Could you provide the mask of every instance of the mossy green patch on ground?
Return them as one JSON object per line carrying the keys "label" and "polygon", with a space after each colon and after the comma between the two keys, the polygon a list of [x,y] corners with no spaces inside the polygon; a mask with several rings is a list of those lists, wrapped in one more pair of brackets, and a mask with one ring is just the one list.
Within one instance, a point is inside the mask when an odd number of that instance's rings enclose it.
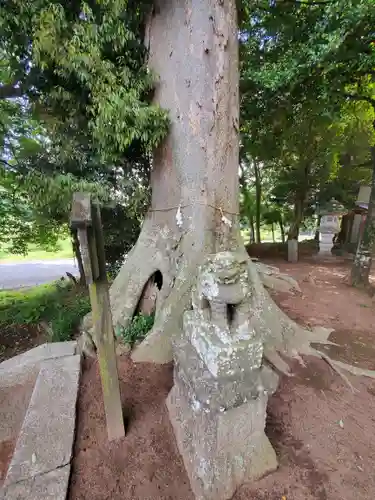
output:
{"label": "mossy green patch on ground", "polygon": [[13,254],[5,250],[0,250],[0,262],[19,261],[44,260],[55,260],[60,259],[73,258],[73,253],[71,239],[68,237],[59,241],[56,249],[49,251],[42,249],[35,245],[29,245],[28,251],[27,255]]}

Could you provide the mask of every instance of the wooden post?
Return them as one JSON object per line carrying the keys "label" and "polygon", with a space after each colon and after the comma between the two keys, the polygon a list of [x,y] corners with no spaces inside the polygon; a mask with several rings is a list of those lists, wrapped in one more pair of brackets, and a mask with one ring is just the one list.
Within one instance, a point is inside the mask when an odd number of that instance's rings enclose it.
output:
{"label": "wooden post", "polygon": [[74,193],[71,214],[71,227],[77,229],[84,269],[89,290],[93,321],[93,336],[97,351],[103,392],[103,396],[106,416],[108,440],[119,439],[125,435],[124,423],[121,403],[115,347],[113,328],[109,295],[109,287],[107,278],[104,245],[104,238],[100,214],[100,209],[97,201],[92,201],[90,195],[85,193]]}

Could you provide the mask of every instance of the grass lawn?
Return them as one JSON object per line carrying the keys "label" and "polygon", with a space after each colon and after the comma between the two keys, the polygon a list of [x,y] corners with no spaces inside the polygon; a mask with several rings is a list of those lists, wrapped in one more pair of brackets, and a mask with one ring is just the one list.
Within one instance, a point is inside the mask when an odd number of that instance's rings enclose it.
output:
{"label": "grass lawn", "polygon": [[23,329],[27,326],[32,329],[43,323],[48,324],[49,341],[64,341],[72,338],[81,318],[90,310],[90,305],[87,288],[65,281],[58,281],[50,284],[37,286],[29,289],[14,291],[0,291],[0,344],[2,344],[2,334],[11,327],[12,331],[17,331],[17,326]]}
{"label": "grass lawn", "polygon": [[60,240],[58,244],[58,249],[54,251],[49,251],[43,250],[39,248],[35,245],[30,245],[28,254],[24,256],[24,255],[11,254],[5,250],[0,250],[0,262],[13,261],[47,260],[60,259],[72,258],[73,256],[72,246],[70,238]]}
{"label": "grass lawn", "polygon": [[[269,241],[267,242],[271,242],[273,241],[272,232],[270,231],[265,230],[261,227],[261,240],[264,242]],[[249,242],[250,238],[250,233],[249,229],[243,229],[241,232],[245,245]],[[274,234],[276,243],[277,242],[281,242],[281,234],[279,230],[275,229]]]}

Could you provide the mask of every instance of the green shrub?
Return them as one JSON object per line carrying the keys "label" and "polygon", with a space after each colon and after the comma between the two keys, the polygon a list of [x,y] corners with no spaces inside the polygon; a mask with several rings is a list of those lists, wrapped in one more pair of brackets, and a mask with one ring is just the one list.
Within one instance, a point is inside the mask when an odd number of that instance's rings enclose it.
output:
{"label": "green shrub", "polygon": [[44,322],[48,323],[53,333],[52,332],[50,341],[63,341],[71,339],[80,320],[86,313],[90,311],[90,304],[88,294],[86,289],[75,285],[66,281],[58,281],[51,284],[34,287],[30,289],[17,291],[4,291],[0,292],[0,326],[13,325],[18,325],[37,324]]}
{"label": "green shrub", "polygon": [[154,323],[154,315],[146,315],[140,314],[135,316],[129,326],[125,328],[117,325],[116,331],[116,335],[122,338],[124,343],[133,346],[135,342],[143,340],[152,327]]}
{"label": "green shrub", "polygon": [[63,308],[57,308],[56,312],[50,320],[50,324],[52,331],[52,341],[63,341],[70,340],[81,319],[91,310],[90,301],[86,291],[81,290],[75,294],[71,294],[68,296]]}

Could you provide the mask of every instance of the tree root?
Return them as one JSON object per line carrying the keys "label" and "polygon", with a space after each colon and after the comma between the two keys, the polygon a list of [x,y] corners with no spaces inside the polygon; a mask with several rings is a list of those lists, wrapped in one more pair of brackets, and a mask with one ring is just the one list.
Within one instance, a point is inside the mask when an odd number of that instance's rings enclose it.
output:
{"label": "tree root", "polygon": [[[286,356],[299,361],[303,366],[307,366],[300,356],[304,355],[308,355],[316,357],[325,361],[343,380],[353,392],[358,392],[343,371],[347,371],[356,376],[364,376],[375,379],[375,371],[363,369],[340,361],[335,360],[319,350],[310,345],[316,343],[324,345],[339,345],[328,340],[329,335],[335,330],[322,327],[317,327],[310,330],[304,329],[295,323],[296,332],[300,332],[300,337],[297,333],[295,340],[300,339],[300,343],[295,343],[295,347],[291,350],[287,350],[282,353]],[[266,342],[265,353],[265,359],[280,372],[288,376],[293,375],[288,364],[283,360],[275,348],[270,347]]]}
{"label": "tree root", "polygon": [[304,366],[306,365],[301,356],[313,356],[323,360],[328,363],[335,372],[340,376],[354,393],[355,389],[350,381],[343,371],[347,371],[353,374],[375,378],[375,371],[367,370],[356,367],[349,364],[334,360],[314,347],[310,344],[333,345],[338,345],[329,340],[329,336],[335,330],[319,326],[315,327],[311,330],[304,328],[292,320],[280,309],[270,297],[268,293],[264,291],[263,299],[260,306],[265,313],[260,321],[261,327],[265,333],[264,338],[264,356],[268,363],[281,373],[288,376],[292,376],[291,370],[288,364],[281,356],[282,354],[285,358],[296,359]]}
{"label": "tree root", "polygon": [[302,294],[300,287],[298,283],[295,279],[290,276],[280,272],[280,270],[276,267],[270,266],[255,260],[255,266],[262,282],[265,287],[276,291],[293,293],[297,292]]}
{"label": "tree root", "polygon": [[[125,326],[132,318],[145,285],[150,277],[155,271],[160,270],[163,276],[163,294],[158,299],[154,326],[146,339],[132,352],[132,357],[135,362],[147,362],[166,363],[172,361],[171,336],[181,334],[183,313],[191,306],[191,292],[200,264],[204,258],[204,251],[195,253],[188,258],[178,250],[179,242],[175,242],[173,248],[174,256],[180,252],[179,258],[166,259],[166,247],[161,249],[158,235],[148,239],[149,246],[140,240],[131,253],[111,288],[111,301],[114,324],[120,323]],[[301,292],[299,285],[293,278],[280,272],[278,268],[249,260],[249,278],[253,288],[251,325],[256,331],[260,331],[264,340],[264,359],[278,371],[287,376],[293,376],[290,367],[285,359],[297,359],[300,364],[306,366],[302,356],[309,355],[319,358],[327,362],[352,390],[355,390],[344,371],[357,375],[375,378],[375,371],[366,370],[331,359],[328,355],[311,346],[310,344],[337,345],[328,339],[333,330],[322,327],[316,327],[311,330],[302,327],[292,320],[278,307],[264,287],[279,291],[292,293]],[[88,340],[87,333],[90,329],[90,321],[86,318],[84,344],[92,356],[93,347]],[[170,261],[176,262],[171,269]],[[164,235],[162,244],[168,239]]]}

